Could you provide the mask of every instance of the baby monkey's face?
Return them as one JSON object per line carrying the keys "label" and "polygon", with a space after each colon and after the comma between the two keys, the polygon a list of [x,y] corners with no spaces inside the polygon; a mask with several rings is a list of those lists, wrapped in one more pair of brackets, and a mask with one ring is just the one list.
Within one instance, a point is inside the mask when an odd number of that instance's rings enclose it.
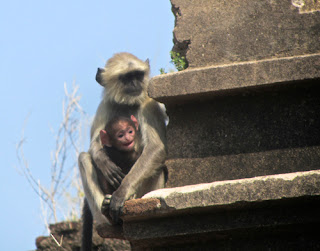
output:
{"label": "baby monkey's face", "polygon": [[113,136],[112,142],[114,147],[122,151],[133,151],[134,149],[135,142],[136,132],[135,128],[126,121],[119,121],[119,122],[113,125],[113,131],[115,132]]}

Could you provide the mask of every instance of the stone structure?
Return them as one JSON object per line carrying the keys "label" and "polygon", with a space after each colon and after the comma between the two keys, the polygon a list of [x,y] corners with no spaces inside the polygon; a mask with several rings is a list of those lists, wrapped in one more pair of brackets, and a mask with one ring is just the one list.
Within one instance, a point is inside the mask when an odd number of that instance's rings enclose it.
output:
{"label": "stone structure", "polygon": [[[81,242],[82,222],[62,222],[49,225],[50,232],[53,236],[41,236],[36,239],[36,251],[80,251]],[[124,240],[110,239],[104,239],[99,236],[94,227],[93,231],[92,250],[107,251],[124,251],[131,250],[129,242]]]}
{"label": "stone structure", "polygon": [[124,230],[126,238],[130,240],[136,250],[175,250],[174,248],[183,248],[181,250],[281,250],[319,250],[320,246],[319,235],[316,229],[320,219],[318,212],[320,207],[319,197],[320,193],[320,171],[313,171],[275,175],[228,181],[224,181],[159,190],[149,193],[142,199],[127,201],[124,210]]}
{"label": "stone structure", "polygon": [[[320,222],[320,90],[320,6],[316,1],[306,0],[277,1],[267,0],[252,1],[190,0],[171,0],[176,22],[174,33],[174,50],[186,56],[189,67],[185,71],[158,76],[152,79],[149,92],[152,97],[166,105],[170,121],[167,134],[169,150],[167,165],[169,170],[168,188],[149,193],[144,198],[126,202],[123,217],[124,236],[131,242],[134,249],[167,250],[171,248],[221,250],[280,249],[315,250],[320,248],[320,240],[315,231]],[[100,235],[107,237],[107,232],[100,229]]]}

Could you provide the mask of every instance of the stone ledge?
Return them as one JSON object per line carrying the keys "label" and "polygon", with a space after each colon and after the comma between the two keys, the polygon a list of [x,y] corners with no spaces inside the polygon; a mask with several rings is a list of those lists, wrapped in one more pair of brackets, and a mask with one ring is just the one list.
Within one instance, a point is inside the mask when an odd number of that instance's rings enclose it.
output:
{"label": "stone ledge", "polygon": [[[148,193],[141,199],[126,202],[123,212],[123,217],[124,222],[171,215],[177,215],[181,213],[196,211],[202,208],[211,209],[224,207],[223,208],[236,207],[241,204],[268,201],[273,201],[298,198],[308,196],[320,196],[320,170],[273,175],[252,178],[224,181],[219,181],[211,183],[186,186],[182,187],[161,189]],[[141,207],[142,202],[144,206]]]}
{"label": "stone ledge", "polygon": [[272,59],[239,63],[224,65],[196,68],[189,70],[157,76],[151,79],[151,83],[149,87],[149,95],[155,99],[166,104],[176,103],[185,99],[198,99],[207,94],[211,95],[213,93],[257,86],[261,86],[273,84],[300,80],[320,78],[320,53],[298,56]]}
{"label": "stone ledge", "polygon": [[[277,240],[284,240],[282,244],[286,248],[290,243],[293,248],[301,237],[311,246],[319,246],[318,235],[312,235],[314,229],[320,224],[320,217],[318,213],[320,209],[320,170],[258,177],[253,178],[229,181],[224,181],[174,188],[157,190],[147,194],[142,199],[125,202],[123,221],[124,219],[123,229],[125,237],[136,250],[164,250],[173,250],[178,247],[192,246],[199,249],[199,245],[209,248],[224,246],[234,240],[231,250],[243,241],[250,243],[259,240],[255,245],[266,247],[264,240],[277,247]],[[249,250],[245,248],[240,250]]]}
{"label": "stone ledge", "polygon": [[[320,209],[320,203],[319,196],[315,196],[311,198],[301,198],[297,200],[286,201],[282,200],[276,204],[271,202],[261,202],[259,206],[243,207],[238,207],[237,210],[207,210],[197,214],[188,213],[170,217],[154,218],[148,220],[132,221],[126,222],[124,226],[124,232],[126,237],[134,248],[134,250],[177,250],[177,246],[185,250],[198,250],[203,246],[205,250],[265,250],[270,245],[278,248],[280,244],[287,250],[304,250],[308,246],[312,247],[307,250],[319,250],[320,240],[316,230],[320,222],[320,217],[318,213]],[[248,247],[240,247],[244,242],[247,243]],[[224,247],[232,242],[229,248],[217,248]],[[299,245],[304,248],[300,249],[294,245]],[[186,249],[186,247],[194,247],[190,249]],[[261,248],[253,248],[257,246]]]}

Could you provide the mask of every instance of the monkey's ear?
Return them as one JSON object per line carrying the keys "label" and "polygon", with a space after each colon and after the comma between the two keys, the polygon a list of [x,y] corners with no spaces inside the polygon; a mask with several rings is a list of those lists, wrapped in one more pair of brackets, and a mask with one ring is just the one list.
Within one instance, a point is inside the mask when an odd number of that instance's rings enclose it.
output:
{"label": "monkey's ear", "polygon": [[102,75],[102,74],[105,70],[106,69],[98,68],[97,71],[96,76],[96,80],[99,84],[103,86]]}
{"label": "monkey's ear", "polygon": [[150,68],[150,62],[148,57],[145,61],[146,65],[147,63]]}
{"label": "monkey's ear", "polygon": [[110,147],[112,146],[110,137],[108,133],[104,130],[100,130],[100,138],[102,145],[106,145],[106,146]]}
{"label": "monkey's ear", "polygon": [[130,117],[134,124],[135,124],[136,130],[140,129],[139,128],[139,124],[136,118],[132,115],[130,116],[132,117]]}

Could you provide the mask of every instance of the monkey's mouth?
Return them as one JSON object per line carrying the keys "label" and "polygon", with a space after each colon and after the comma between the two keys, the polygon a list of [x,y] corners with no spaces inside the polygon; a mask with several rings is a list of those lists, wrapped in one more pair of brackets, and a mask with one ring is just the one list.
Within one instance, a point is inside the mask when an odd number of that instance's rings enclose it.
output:
{"label": "monkey's mouth", "polygon": [[133,147],[134,143],[134,141],[130,141],[132,142],[129,142],[125,144],[123,144],[124,147],[129,148]]}
{"label": "monkey's mouth", "polygon": [[138,96],[143,92],[140,90],[130,90],[126,91],[126,95],[127,94],[131,96]]}

